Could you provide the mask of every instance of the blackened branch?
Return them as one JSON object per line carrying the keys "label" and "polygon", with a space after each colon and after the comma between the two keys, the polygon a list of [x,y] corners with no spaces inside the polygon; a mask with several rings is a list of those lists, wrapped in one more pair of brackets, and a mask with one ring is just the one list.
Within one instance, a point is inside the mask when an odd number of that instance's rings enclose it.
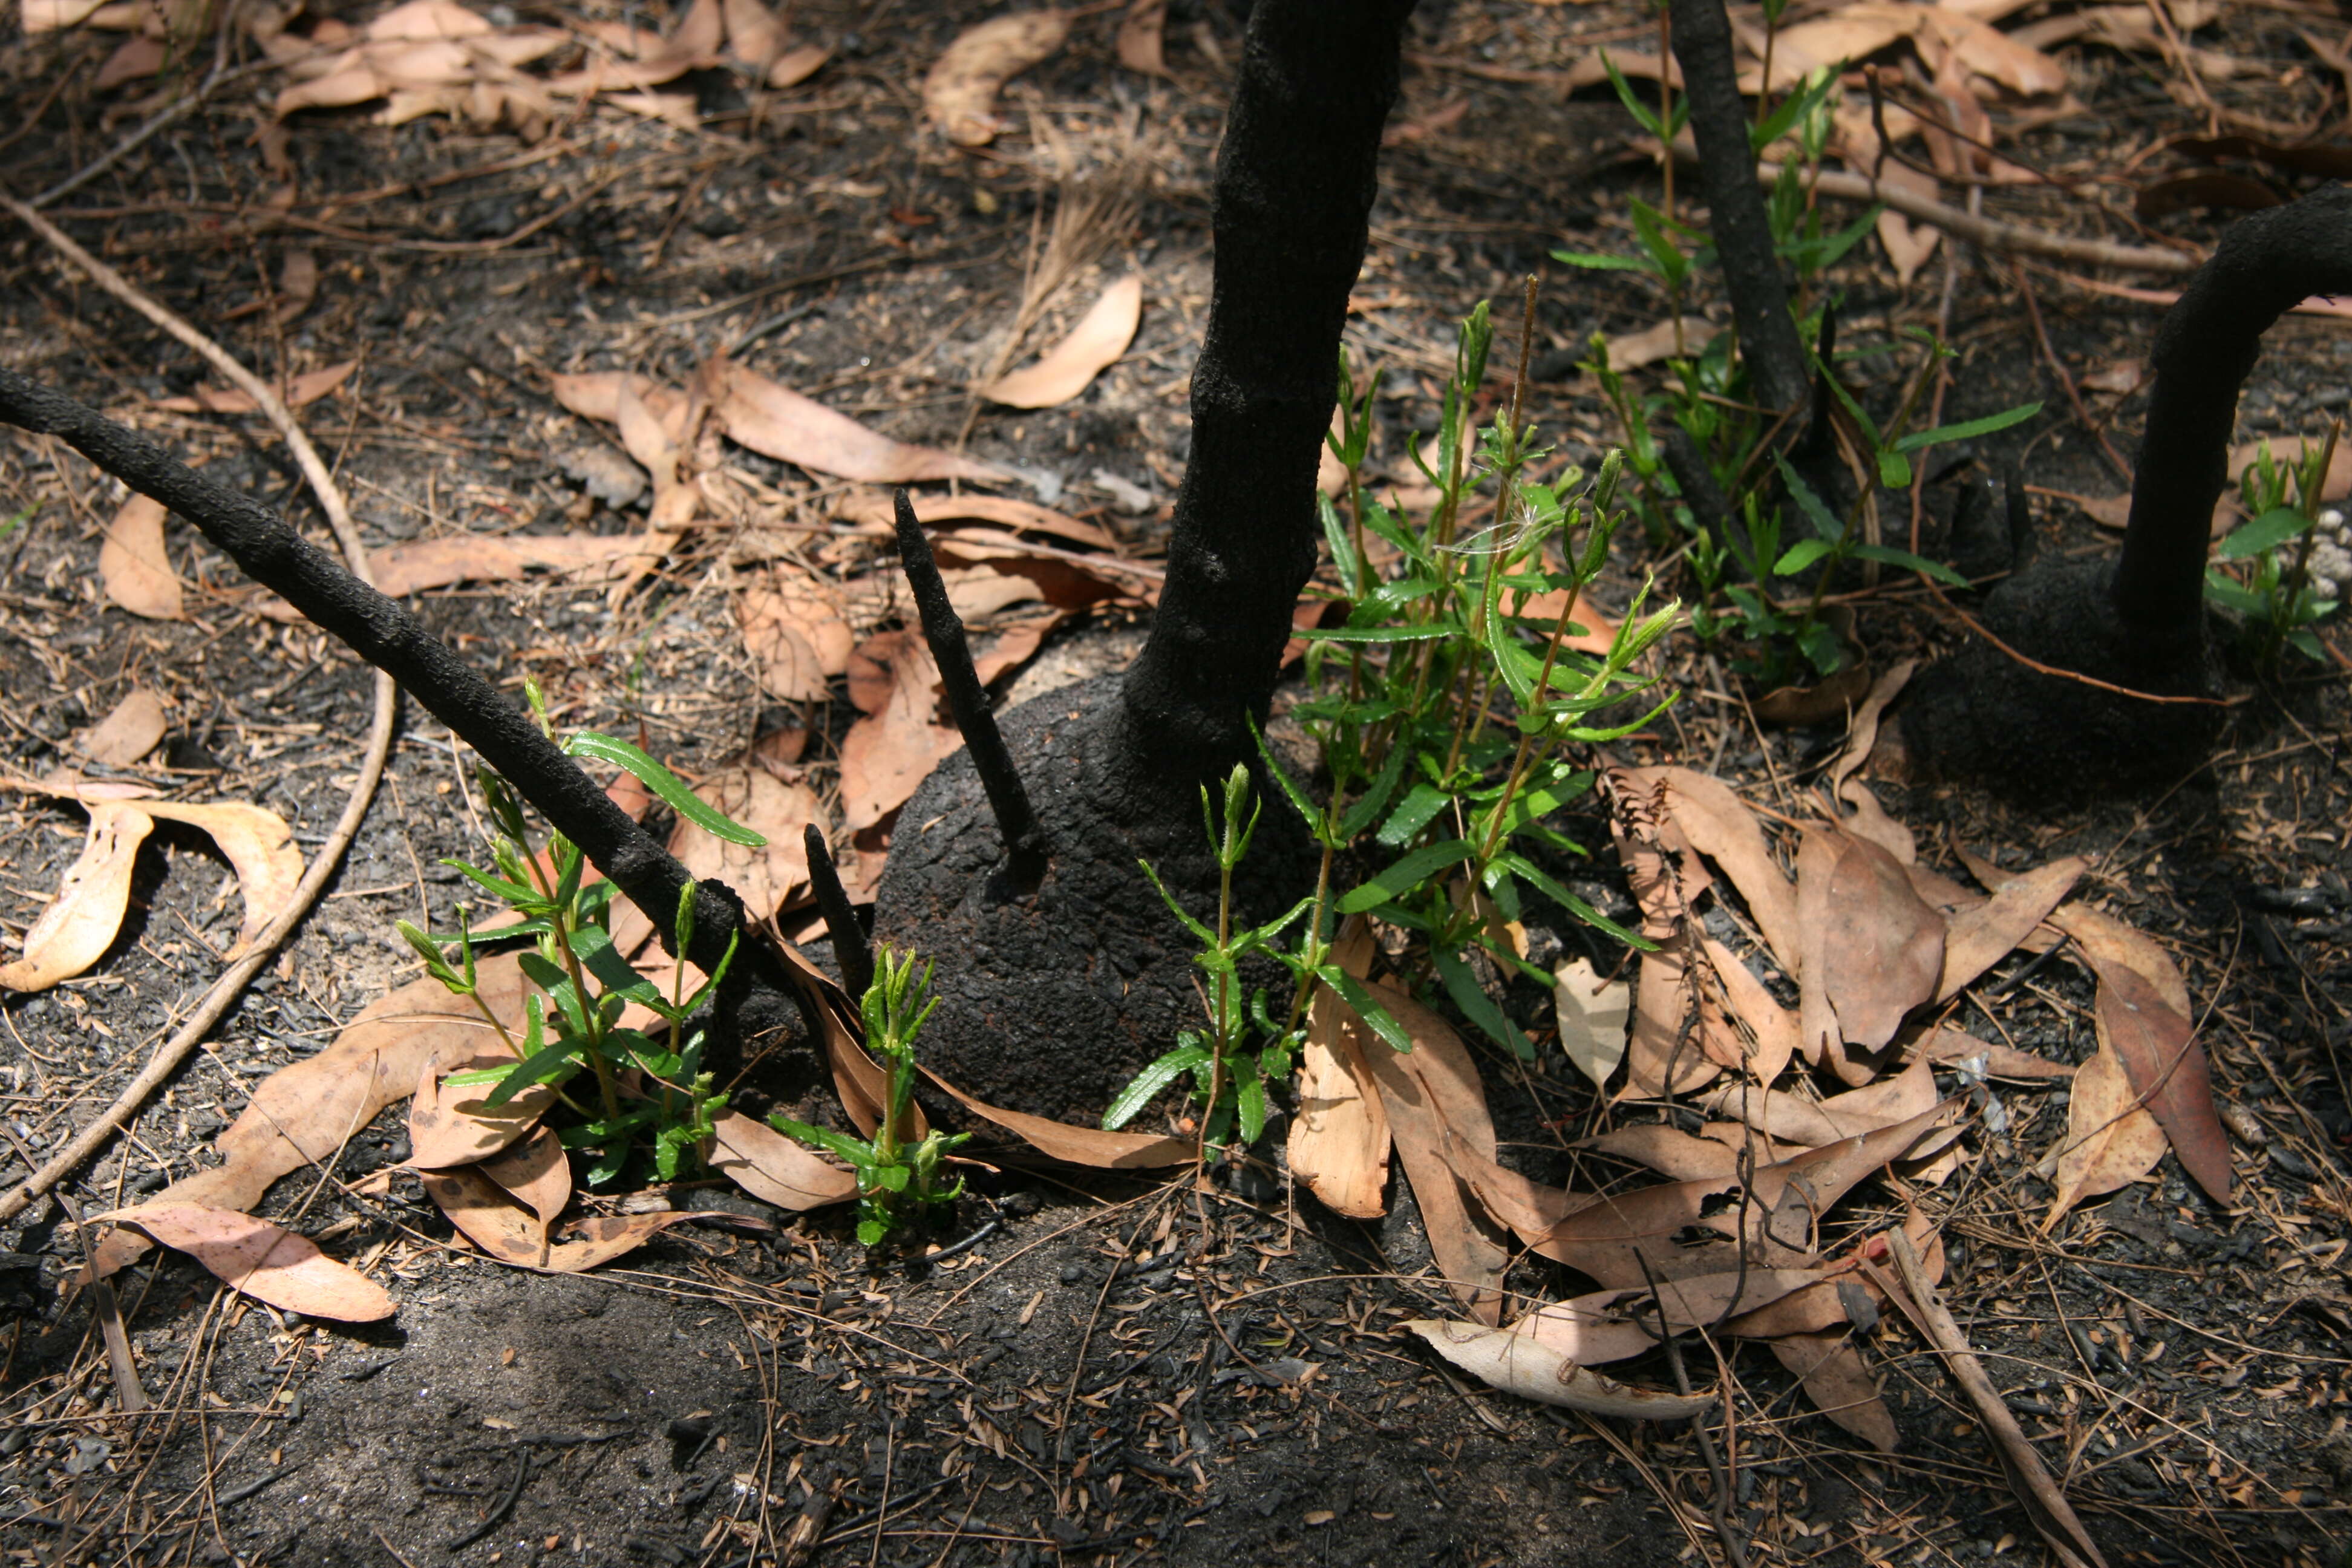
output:
{"label": "blackened branch", "polygon": [[[469,745],[641,909],[652,912],[665,945],[675,941],[661,913],[675,910],[689,873],[539,730],[530,718],[394,602],[362,584],[268,508],[187,467],[149,439],[9,369],[0,368],[0,421],[62,438],[104,471],[188,520],[247,574],[397,682]],[[690,962],[715,970],[733,936],[746,924],[739,896],[719,880],[700,881]],[[747,984],[799,1000],[799,993],[762,943],[746,942],[730,974],[730,1004],[740,1005]]]}
{"label": "blackened branch", "polygon": [[953,608],[929,544],[905,489],[896,493],[896,530],[903,569],[915,599],[924,636],[941,677],[950,712],[970,752],[1010,853],[1012,878],[1022,889],[1034,889],[1043,879],[1047,867],[1047,847],[1024,787],[999,731],[986,689],[978,679],[961,621]]}

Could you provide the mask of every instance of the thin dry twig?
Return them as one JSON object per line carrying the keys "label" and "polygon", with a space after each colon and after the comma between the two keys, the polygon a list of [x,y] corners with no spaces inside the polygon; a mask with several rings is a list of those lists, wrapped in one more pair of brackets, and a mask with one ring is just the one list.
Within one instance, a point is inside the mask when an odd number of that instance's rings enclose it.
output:
{"label": "thin dry twig", "polygon": [[[390,677],[378,670],[373,676],[372,724],[355,780],[344,807],[282,910],[257,936],[251,950],[221,973],[178,1030],[166,1040],[105,1111],[84,1126],[56,1155],[0,1200],[0,1221],[13,1216],[70,1173],[129,1121],[194,1049],[309,913],[335,873],[372,801],[392,747],[396,688]],[[107,290],[204,358],[234,385],[250,396],[285,439],[318,500],[354,575],[365,584],[373,582],[364,544],[333,476],[278,394],[219,345],[91,255],[27,205],[2,195],[0,205]]]}

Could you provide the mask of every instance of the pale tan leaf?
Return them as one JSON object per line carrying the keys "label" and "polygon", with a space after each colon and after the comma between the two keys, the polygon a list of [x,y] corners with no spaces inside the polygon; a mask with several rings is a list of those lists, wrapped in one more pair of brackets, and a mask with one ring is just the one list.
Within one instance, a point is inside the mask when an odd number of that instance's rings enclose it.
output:
{"label": "pale tan leaf", "polygon": [[997,1107],[977,1099],[927,1068],[923,1074],[967,1110],[1017,1136],[1049,1157],[1070,1163],[1101,1169],[1147,1169],[1190,1163],[1199,1157],[1198,1144],[1190,1138],[1108,1131],[1097,1126],[1082,1126]]}
{"label": "pale tan leaf", "polygon": [[154,818],[186,822],[209,835],[236,873],[245,912],[230,957],[242,955],[292,899],[305,867],[289,826],[275,813],[251,804],[230,802],[198,804],[148,800],[142,808]]}
{"label": "pale tan leaf", "polygon": [[855,639],[841,596],[831,584],[799,572],[781,568],[765,574],[737,595],[734,608],[762,691],[784,701],[820,701],[829,693],[829,679],[846,671]]}
{"label": "pale tan leaf", "polygon": [[454,0],[404,0],[367,23],[363,32],[369,39],[380,41],[423,41],[475,37],[491,33],[495,27],[488,19]]}
{"label": "pale tan leaf", "polygon": [[315,253],[306,248],[289,249],[284,258],[276,287],[277,301],[272,320],[280,326],[289,325],[300,317],[315,300],[321,279]]}
{"label": "pale tan leaf", "polygon": [[[394,599],[464,583],[512,581],[537,570],[593,581],[624,572],[646,547],[641,537],[578,534],[496,536],[463,534],[412,542],[370,552],[371,566],[380,591]],[[273,619],[293,622],[300,614],[274,595],[259,595],[251,602],[255,612]]]}
{"label": "pale tan leaf", "polygon": [[[1014,499],[966,492],[959,495],[909,494],[919,521],[928,527],[960,520],[974,520],[993,523],[1014,531],[1055,535],[1105,550],[1116,549],[1118,541],[1099,527],[1035,503]],[[862,489],[846,492],[836,504],[835,515],[869,531],[887,535],[894,531],[894,497],[887,490]]]}
{"label": "pale tan leaf", "polygon": [[1844,5],[1830,15],[1777,29],[1772,45],[1772,82],[1764,84],[1761,64],[1743,69],[1738,79],[1742,92],[1752,94],[1764,86],[1776,94],[1801,85],[1807,74],[1818,68],[1854,64],[1918,30],[1930,14],[1926,6],[1880,3],[1875,0]]}
{"label": "pale tan leaf", "polygon": [[1584,1366],[1601,1364],[1646,1352],[1661,1342],[1655,1331],[1662,1316],[1674,1332],[1711,1327],[1734,1314],[1758,1310],[1823,1279],[1824,1271],[1813,1268],[1748,1268],[1658,1282],[1657,1286],[1596,1291],[1567,1301],[1539,1305],[1511,1323],[1511,1331],[1527,1336]]}
{"label": "pale tan leaf", "polygon": [[[295,375],[278,388],[280,399],[289,409],[299,408],[334,393],[357,371],[358,362],[353,360]],[[259,405],[244,390],[204,385],[193,395],[155,400],[153,406],[177,412],[243,415],[259,412]]]}
{"label": "pale tan leaf", "polygon": [[1625,1054],[1631,1005],[1631,987],[1622,981],[1603,981],[1588,959],[1577,958],[1556,969],[1554,992],[1558,1026],[1562,1047],[1570,1059],[1599,1088],[1604,1088]]}
{"label": "pale tan leaf", "polygon": [[[877,824],[903,804],[936,765],[963,743],[954,728],[935,722],[939,671],[919,635],[902,631],[878,636],[852,655],[853,696],[866,714],[851,725],[841,744],[841,795],[845,825],[853,830]],[[883,693],[877,708],[871,700],[877,685]],[[866,694],[858,696],[861,673]]]}
{"label": "pale tan leaf", "polygon": [[1923,1057],[1939,1066],[1955,1067],[1974,1058],[1987,1076],[2029,1081],[2071,1078],[2077,1070],[2074,1065],[2053,1061],[2004,1043],[1984,1041],[1948,1024],[1936,1029],[1916,1047]]}
{"label": "pale tan leaf", "polygon": [[83,851],[61,879],[58,893],[26,930],[19,959],[0,967],[0,990],[28,992],[43,991],[91,968],[114,942],[126,912],[137,850],[153,827],[149,814],[123,801],[86,803],[89,821]]}
{"label": "pale tan leaf", "polygon": [[2068,80],[2064,66],[2042,50],[1977,20],[1949,15],[1938,9],[1931,26],[1941,34],[1955,59],[1971,73],[1998,83],[2021,96],[2032,97],[2064,91]]}
{"label": "pale tan leaf", "polygon": [[702,126],[695,96],[689,93],[663,93],[641,91],[609,93],[603,96],[603,101],[643,118],[659,121],[690,133],[698,133]]}
{"label": "pale tan leaf", "polygon": [[766,76],[767,86],[772,89],[781,89],[794,86],[812,76],[831,58],[833,49],[824,45],[809,44],[788,49],[770,65]]}
{"label": "pale tan leaf", "polygon": [[184,620],[182,586],[165,552],[163,529],[166,508],[142,495],[132,495],[106,527],[99,555],[99,569],[109,597],[123,608],[142,617],[168,620]]}
{"label": "pale tan leaf", "polygon": [[731,362],[714,360],[705,369],[715,390],[714,411],[732,440],[752,450],[815,473],[874,483],[898,483],[937,479],[1001,480],[1009,477],[992,466],[936,448],[903,443],[884,436],[824,405]]}
{"label": "pale tan leaf", "polygon": [[2088,866],[2082,857],[2068,857],[2023,874],[1986,882],[1994,897],[1948,918],[1944,958],[1936,1000],[1948,1000],[2022,942],[2069,893]]}
{"label": "pale tan leaf", "polygon": [[101,65],[91,84],[96,90],[105,91],[129,81],[144,79],[159,73],[170,57],[163,39],[140,35],[127,39],[114,50]]}
{"label": "pale tan leaf", "polygon": [[[1365,1058],[1366,1050],[1388,1050],[1335,993],[1318,983],[1310,1001],[1296,1083],[1297,1110],[1287,1137],[1290,1171],[1334,1212],[1357,1219],[1374,1219],[1384,1212],[1391,1138],[1385,1110]],[[1372,945],[1361,917],[1351,917],[1334,947],[1333,962],[1360,981],[1368,974]]]}
{"label": "pale tan leaf", "polygon": [[1856,1346],[1842,1332],[1788,1334],[1767,1342],[1784,1367],[1799,1379],[1814,1405],[1837,1425],[1885,1454],[1896,1451],[1897,1435],[1894,1419]]}
{"label": "pale tan leaf", "polygon": [[1610,336],[1606,342],[1607,363],[1612,370],[1627,370],[1643,367],[1671,357],[1696,357],[1712,334],[1706,321],[1695,316],[1669,317],[1643,329]]}
{"label": "pale tan leaf", "polygon": [[625,386],[662,425],[672,438],[682,438],[690,402],[686,393],[646,376],[614,372],[551,375],[551,389],[559,403],[575,414],[607,424],[617,425],[623,390]]}
{"label": "pale tan leaf", "polygon": [[2050,922],[2074,940],[2094,969],[2109,963],[2129,968],[2149,983],[2168,1008],[2185,1018],[2194,1016],[2186,984],[2179,968],[2164,947],[2126,922],[2077,900],[2062,904],[2051,914]]}
{"label": "pale tan leaf", "polygon": [[[1916,224],[1890,208],[1882,208],[1875,224],[1876,233],[1900,283],[1907,285],[1937,250],[1942,232],[1927,224]],[[1941,200],[1940,184],[1935,177],[1891,158],[1878,171],[1880,184],[1929,200]]]}
{"label": "pale tan leaf", "polygon": [[1923,1056],[1902,1073],[1818,1101],[1792,1092],[1737,1084],[1720,1087],[1701,1101],[1701,1110],[1753,1127],[1779,1142],[1818,1147],[1905,1121],[1934,1108],[1937,1098],[1930,1062]]}
{"label": "pale tan leaf", "polygon": [[354,51],[348,64],[331,73],[297,83],[278,94],[273,104],[273,113],[281,120],[303,109],[347,107],[383,97],[389,89],[384,79]]}
{"label": "pale tan leaf", "polygon": [[[289,1172],[333,1159],[344,1141],[387,1105],[412,1095],[424,1068],[436,1054],[464,1060],[498,1037],[469,1001],[453,996],[436,980],[425,976],[362,1008],[326,1048],[265,1078],[232,1126],[214,1142],[223,1163],[173,1184],[151,1201],[232,1209],[248,1209]],[[481,1002],[511,1029],[520,1029],[524,983],[514,955],[503,954],[479,961],[478,974]],[[99,1273],[109,1274],[136,1258],[146,1247],[141,1239],[118,1231],[99,1247]]]}
{"label": "pale tan leaf", "polygon": [[1130,273],[1111,283],[1060,342],[1034,363],[983,384],[976,390],[988,400],[1012,407],[1033,409],[1059,405],[1081,395],[1101,372],[1116,363],[1130,344],[1139,323],[1143,282],[1140,274]]}
{"label": "pale tan leaf", "polygon": [[1712,1405],[1713,1395],[1683,1396],[1630,1387],[1579,1366],[1544,1344],[1511,1331],[1444,1320],[1412,1320],[1402,1326],[1419,1334],[1447,1362],[1494,1387],[1544,1404],[1629,1419],[1675,1420],[1694,1418]]}
{"label": "pale tan leaf", "polygon": [[1164,32],[1168,0],[1131,0],[1116,36],[1116,55],[1122,66],[1141,74],[1164,77],[1171,75],[1164,57]]}
{"label": "pale tan leaf", "polygon": [[518,1058],[501,1047],[488,1047],[460,1059],[428,1061],[422,1069],[406,1120],[412,1151],[408,1163],[419,1169],[436,1169],[477,1163],[501,1152],[529,1134],[557,1099],[553,1085],[533,1084],[498,1106],[488,1102],[496,1083],[459,1086],[445,1082],[445,1078],[461,1071],[511,1067]]}
{"label": "pale tan leaf", "polygon": [[1379,1089],[1395,1146],[1417,1201],[1434,1260],[1452,1292],[1483,1322],[1498,1322],[1501,1301],[1499,1286],[1509,1255],[1482,1223],[1484,1215],[1466,1202],[1466,1178],[1455,1169],[1457,1152],[1491,1166],[1496,1155],[1496,1138],[1475,1063],[1452,1026],[1406,994],[1379,981],[1368,986],[1415,1043],[1409,1054],[1384,1047],[1366,1054],[1366,1062]]}
{"label": "pale tan leaf", "polygon": [[988,145],[1003,128],[995,116],[996,96],[1007,79],[1054,54],[1062,45],[1070,26],[1068,15],[1055,9],[1008,12],[967,29],[949,45],[929,72],[922,88],[926,117],[957,145],[973,147]]}
{"label": "pale tan leaf", "polygon": [[[20,26],[26,36],[88,25],[116,31],[134,25],[132,5],[125,4],[109,5],[109,0],[21,0]],[[101,12],[114,11],[121,15],[105,21],[99,20]]]}
{"label": "pale tan leaf", "polygon": [[1709,937],[1705,944],[1712,970],[1722,989],[1729,1014],[1746,1026],[1754,1039],[1754,1050],[1744,1068],[1759,1082],[1769,1084],[1776,1080],[1798,1051],[1801,1037],[1799,1015],[1782,1006],[1746,963],[1720,942]]}
{"label": "pale tan leaf", "polygon": [[714,1137],[709,1165],[751,1195],[781,1208],[799,1212],[854,1198],[858,1188],[855,1173],[828,1163],[795,1141],[758,1120],[730,1108],[714,1118]]}
{"label": "pale tan leaf", "polygon": [[554,1222],[569,1202],[572,1188],[571,1167],[558,1134],[543,1121],[533,1127],[530,1134],[479,1163],[479,1170],[531,1212],[544,1226]]}
{"label": "pale tan leaf", "polygon": [[151,1239],[187,1254],[233,1288],[281,1310],[338,1321],[375,1321],[391,1316],[396,1308],[383,1289],[341,1262],[327,1258],[310,1239],[247,1214],[190,1204],[156,1201],[104,1216],[143,1231]]}
{"label": "pale tan leaf", "polygon": [[760,0],[721,0],[720,8],[729,52],[753,70],[755,75],[762,75],[790,47],[790,35],[782,19]]}
{"label": "pale tan leaf", "polygon": [[2080,1201],[2125,1187],[2152,1169],[2167,1149],[2167,1139],[2156,1119],[2141,1107],[2123,1064],[2112,1049],[2104,1045],[2074,1074],[2071,1088],[2067,1131],[2055,1164],[2053,1201],[2041,1226],[2046,1233]]}
{"label": "pale tan leaf", "polygon": [[169,722],[161,699],[155,692],[143,687],[134,689],[114,706],[98,724],[77,733],[72,741],[77,750],[92,761],[108,766],[129,767],[143,758],[162,741]]}

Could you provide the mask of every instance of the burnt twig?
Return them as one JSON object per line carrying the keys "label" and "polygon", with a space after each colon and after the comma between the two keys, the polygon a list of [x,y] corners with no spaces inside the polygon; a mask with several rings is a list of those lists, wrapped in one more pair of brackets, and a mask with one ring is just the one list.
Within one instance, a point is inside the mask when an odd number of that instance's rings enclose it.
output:
{"label": "burnt twig", "polygon": [[813,822],[804,827],[804,847],[812,889],[826,926],[845,991],[854,1000],[862,999],[874,979],[874,964],[871,948],[838,875],[823,830]]}

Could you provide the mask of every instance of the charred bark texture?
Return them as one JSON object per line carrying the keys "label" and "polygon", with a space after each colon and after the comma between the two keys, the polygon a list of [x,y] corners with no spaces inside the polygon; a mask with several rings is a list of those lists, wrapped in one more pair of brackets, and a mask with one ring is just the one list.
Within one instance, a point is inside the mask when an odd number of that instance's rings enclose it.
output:
{"label": "charred bark texture", "polygon": [[1671,45],[1683,79],[1713,238],[1722,265],[1742,351],[1760,402],[1776,410],[1791,409],[1807,395],[1807,358],[1790,309],[1790,296],[1773,245],[1767,206],[1757,178],[1748,113],[1738,86],[1732,34],[1723,0],[1670,0]]}

